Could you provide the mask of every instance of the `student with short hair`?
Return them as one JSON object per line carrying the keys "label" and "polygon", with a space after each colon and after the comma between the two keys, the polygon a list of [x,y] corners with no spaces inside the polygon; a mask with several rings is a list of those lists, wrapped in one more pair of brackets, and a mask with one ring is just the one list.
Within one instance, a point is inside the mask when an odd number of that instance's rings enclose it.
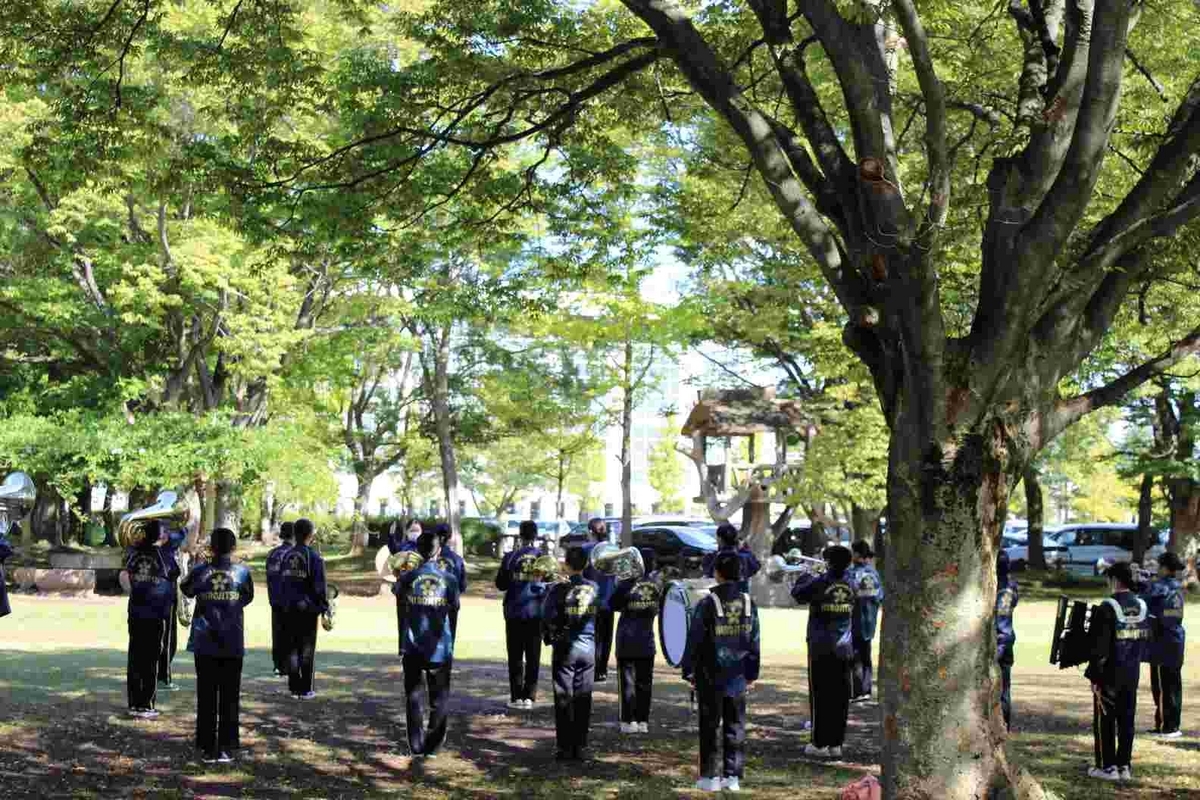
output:
{"label": "student with short hair", "polygon": [[716,559],[723,553],[731,553],[736,555],[741,562],[740,573],[739,590],[743,592],[750,592],[750,579],[760,571],[762,565],[745,542],[739,543],[740,534],[737,528],[731,524],[725,523],[717,528],[716,534],[719,546],[718,550],[706,554],[702,562],[703,575],[708,578],[714,577]]}
{"label": "student with short hair", "polygon": [[1011,727],[1011,673],[1014,660],[1014,648],[1016,637],[1013,621],[1013,613],[1019,601],[1019,587],[1017,581],[1010,576],[1010,561],[1004,550],[1000,550],[997,557],[997,595],[994,611],[994,625],[997,643],[997,663],[1000,668],[1002,681],[1000,698],[1002,714],[1007,729]]}
{"label": "student with short hair", "polygon": [[546,595],[542,621],[544,641],[552,648],[552,668],[555,704],[556,738],[556,759],[561,760],[582,760],[587,744],[591,718],[595,663],[595,639],[598,587],[582,575],[589,563],[585,548],[573,547],[567,551],[566,558],[569,575],[568,581],[554,584]]}
{"label": "student with short hair", "polygon": [[881,579],[874,566],[874,553],[869,543],[861,539],[852,545],[854,564],[851,581],[856,594],[855,607],[852,623],[852,632],[854,651],[854,661],[852,669],[852,703],[870,700],[872,693],[873,674],[872,653],[873,638],[876,632],[879,609],[884,599],[884,591]]}
{"label": "student with short hair", "polygon": [[241,680],[244,655],[244,624],[243,609],[253,601],[254,590],[251,572],[246,566],[232,563],[232,553],[236,546],[236,534],[227,528],[216,528],[211,535],[213,561],[195,566],[180,586],[183,595],[196,598],[189,648],[195,654],[197,713],[195,743],[206,763],[232,761],[232,753],[240,747],[239,721]]}
{"label": "student with short hair", "polygon": [[143,521],[144,535],[139,545],[127,549],[125,568],[130,584],[128,615],[129,643],[127,669],[128,701],[131,717],[154,718],[160,714],[155,708],[157,692],[157,675],[166,624],[175,624],[170,617],[175,591],[174,583],[179,573],[177,562],[164,556],[162,548],[168,539],[165,527],[159,520]]}
{"label": "student with short hair", "polygon": [[1143,598],[1153,621],[1154,631],[1150,669],[1152,695],[1155,703],[1155,727],[1151,734],[1159,738],[1174,739],[1183,736],[1180,728],[1183,693],[1182,676],[1186,636],[1183,620],[1185,604],[1184,589],[1179,576],[1186,567],[1183,561],[1175,552],[1167,551],[1158,559],[1159,571]]}
{"label": "student with short hair", "polygon": [[657,651],[654,632],[654,623],[659,610],[661,590],[656,570],[656,556],[653,550],[643,547],[640,552],[644,568],[644,576],[619,582],[611,600],[612,610],[621,612],[616,631],[616,655],[618,671],[620,729],[622,733],[648,733],[653,680],[653,668]]}
{"label": "student with short hair", "polygon": [[[452,532],[449,524],[441,523],[435,527],[433,532],[439,544],[437,559],[439,569],[455,578],[460,596],[465,593],[467,586],[467,574],[464,559],[451,548]],[[450,621],[452,634],[456,639],[458,618],[458,607],[451,610]]]}
{"label": "student with short hair", "polygon": [[504,556],[495,580],[496,588],[505,592],[503,604],[510,689],[509,709],[531,709],[535,701],[540,665],[542,615],[546,586],[535,571],[535,565],[540,554],[534,544],[537,534],[536,522],[525,520],[519,526],[519,547]]}
{"label": "student with short hair", "polygon": [[[760,631],[757,607],[740,587],[742,563],[735,552],[719,554],[713,567],[718,584],[697,605],[693,612],[681,666],[683,678],[694,686],[699,715],[699,743],[700,777],[695,786],[702,791],[740,791],[740,781],[744,776],[746,695],[760,675]],[[723,759],[719,761],[722,743]]]}
{"label": "student with short hair", "polygon": [[280,574],[280,586],[284,619],[283,623],[286,645],[285,658],[290,690],[295,699],[309,700],[317,696],[314,688],[315,650],[319,617],[329,609],[324,564],[321,555],[309,544],[316,530],[309,519],[300,519],[294,524],[295,544],[283,557]]}
{"label": "student with short hair", "polygon": [[275,676],[287,676],[285,653],[286,635],[284,631],[283,591],[281,587],[281,574],[284,557],[294,544],[294,522],[286,521],[280,525],[280,543],[268,553],[265,564],[266,579],[269,603],[271,610],[272,658]]}

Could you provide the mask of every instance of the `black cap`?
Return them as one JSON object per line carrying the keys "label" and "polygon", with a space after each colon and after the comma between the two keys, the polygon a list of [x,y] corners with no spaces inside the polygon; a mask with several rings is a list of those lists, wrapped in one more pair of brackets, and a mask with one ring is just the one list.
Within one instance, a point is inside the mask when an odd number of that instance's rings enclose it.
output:
{"label": "black cap", "polygon": [[1126,587],[1132,587],[1134,583],[1133,574],[1130,564],[1125,562],[1117,562],[1106,569],[1105,573],[1105,577],[1116,580]]}
{"label": "black cap", "polygon": [[1159,566],[1167,569],[1172,572],[1181,572],[1186,566],[1181,558],[1175,553],[1171,551],[1166,551],[1159,557],[1158,562]]}

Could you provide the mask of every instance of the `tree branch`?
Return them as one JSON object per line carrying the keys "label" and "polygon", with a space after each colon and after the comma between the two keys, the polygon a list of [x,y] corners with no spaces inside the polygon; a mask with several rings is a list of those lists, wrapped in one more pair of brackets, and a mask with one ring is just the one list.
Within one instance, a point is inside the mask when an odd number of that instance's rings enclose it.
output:
{"label": "tree branch", "polygon": [[1125,51],[1126,56],[1138,71],[1143,76],[1164,102],[1169,102],[1169,97],[1165,88],[1141,62],[1131,48],[1127,47]]}

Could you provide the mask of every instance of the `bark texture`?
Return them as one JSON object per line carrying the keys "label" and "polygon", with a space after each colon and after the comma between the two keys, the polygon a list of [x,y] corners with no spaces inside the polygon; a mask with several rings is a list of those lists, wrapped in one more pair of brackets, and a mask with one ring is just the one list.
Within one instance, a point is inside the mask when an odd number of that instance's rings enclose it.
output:
{"label": "bark texture", "polygon": [[1031,465],[1025,469],[1023,480],[1027,509],[1027,538],[1028,568],[1046,570],[1046,563],[1044,549],[1044,510],[1043,495],[1037,468]]}

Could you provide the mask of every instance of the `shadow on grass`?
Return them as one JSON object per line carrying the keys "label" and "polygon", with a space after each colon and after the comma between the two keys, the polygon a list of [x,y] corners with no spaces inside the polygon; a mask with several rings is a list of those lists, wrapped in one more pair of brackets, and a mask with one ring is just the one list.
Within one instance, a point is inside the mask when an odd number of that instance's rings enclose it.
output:
{"label": "shadow on grass", "polygon": [[[621,797],[662,797],[694,782],[697,744],[687,687],[664,665],[657,670],[651,736],[629,737],[617,732],[616,681],[598,685],[590,742],[594,757],[585,765],[561,765],[553,760],[554,728],[548,670],[543,663],[538,707],[531,712],[507,711],[507,667],[499,661],[457,661],[452,672],[450,731],[444,753],[429,762],[409,758],[405,738],[403,693],[399,660],[387,655],[317,650],[316,701],[293,701],[283,680],[271,676],[266,652],[250,651],[245,662],[241,713],[242,749],[235,764],[217,767],[202,764],[192,746],[194,719],[194,675],[186,652],[174,662],[179,691],[158,694],[162,717],[150,722],[126,716],[124,652],[108,649],[79,649],[37,653],[0,650],[0,772],[6,797],[152,796],[357,797],[420,791],[421,797],[590,797],[615,791]],[[808,738],[800,723],[808,714],[806,697],[794,689],[806,683],[803,670],[782,668],[760,683],[750,700],[749,773],[757,787],[794,795],[797,783],[825,793],[862,773],[862,766],[805,764],[794,760]],[[874,762],[874,707],[856,706],[851,730],[852,752]]]}

